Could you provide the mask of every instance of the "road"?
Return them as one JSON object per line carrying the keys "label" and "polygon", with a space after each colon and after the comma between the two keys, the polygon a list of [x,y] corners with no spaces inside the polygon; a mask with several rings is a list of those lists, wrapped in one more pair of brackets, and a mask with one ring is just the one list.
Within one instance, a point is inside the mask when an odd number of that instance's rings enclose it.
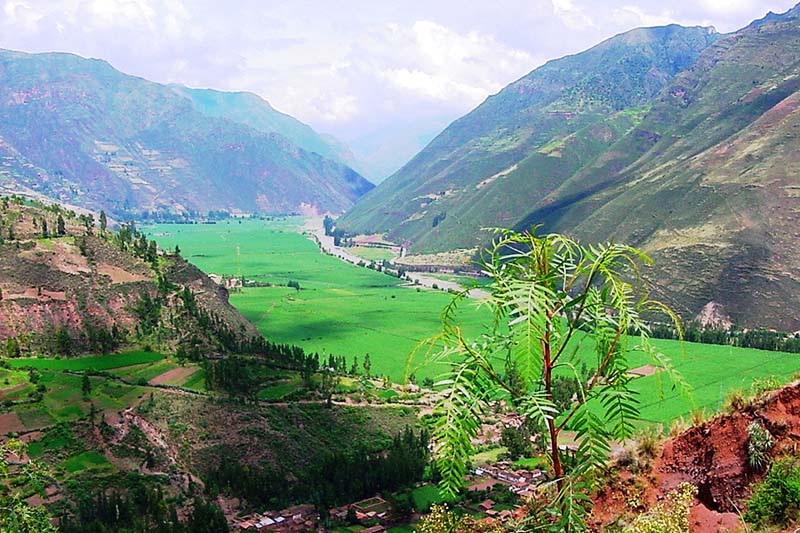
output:
{"label": "road", "polygon": [[[307,219],[302,229],[306,233],[311,233],[322,250],[342,260],[355,265],[365,262],[365,260],[348,252],[347,248],[334,245],[333,237],[325,235],[322,217],[312,217]],[[434,285],[440,290],[451,290],[460,291],[465,290],[463,286],[455,282],[443,280],[417,272],[406,272],[406,278],[411,282],[403,286],[410,288],[421,286],[434,290]],[[475,299],[485,299],[489,297],[489,293],[482,289],[475,288],[468,291],[468,297]]]}

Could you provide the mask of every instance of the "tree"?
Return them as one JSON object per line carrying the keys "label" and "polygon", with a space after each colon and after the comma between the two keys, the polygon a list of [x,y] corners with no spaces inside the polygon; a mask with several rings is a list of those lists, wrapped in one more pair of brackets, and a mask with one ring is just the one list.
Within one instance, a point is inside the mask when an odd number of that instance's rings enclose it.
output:
{"label": "tree", "polygon": [[364,358],[363,365],[364,370],[364,374],[367,379],[371,379],[371,362],[369,354],[367,353]]}
{"label": "tree", "polygon": [[42,238],[46,238],[45,239],[49,237],[47,222],[44,218],[42,221],[41,232]]}
{"label": "tree", "polygon": [[65,236],[66,234],[65,220],[61,214],[59,214],[57,218],[57,235],[60,236]]}
{"label": "tree", "polygon": [[320,392],[325,399],[327,407],[332,407],[332,397],[338,388],[341,381],[334,368],[330,367],[322,368],[321,375],[321,379]]}
{"label": "tree", "polygon": [[531,443],[519,429],[511,427],[505,427],[501,434],[501,444],[507,448],[509,458],[514,461],[529,454],[531,447]]}
{"label": "tree", "polygon": [[20,347],[19,342],[15,337],[9,337],[6,342],[6,356],[10,358],[16,358],[21,355],[21,351]]}
{"label": "tree", "polygon": [[105,232],[107,228],[107,216],[105,212],[101,210],[99,217],[99,221],[101,232]]}
{"label": "tree", "polygon": [[82,379],[82,391],[84,398],[88,398],[91,393],[92,388],[91,381],[89,377],[88,373],[84,372]]}
{"label": "tree", "polygon": [[[471,440],[477,433],[482,419],[500,399],[510,403],[531,427],[544,427],[553,477],[549,501],[554,530],[569,531],[582,528],[594,472],[604,467],[612,439],[623,440],[631,436],[639,415],[637,395],[630,387],[627,353],[634,350],[646,352],[685,393],[689,388],[672,369],[669,360],[650,343],[648,329],[641,316],[641,312],[662,312],[677,319],[664,305],[649,299],[639,279],[640,266],[651,262],[645,254],[631,247],[614,244],[587,246],[555,233],[537,237],[535,228],[529,232],[499,231],[482,262],[482,268],[491,278],[489,306],[495,317],[489,330],[476,339],[467,339],[458,321],[458,304],[467,294],[459,293],[444,311],[442,333],[430,342],[445,345],[433,360],[451,365],[450,377],[435,410],[434,436],[440,447],[436,465],[442,476],[440,487],[445,495],[455,495],[461,488],[472,448]],[[567,373],[578,378],[578,345],[592,346],[597,366],[586,381],[578,380],[579,390],[575,401],[555,402],[554,372]],[[559,433],[568,428],[577,432],[580,445],[568,470],[558,444]],[[496,370],[505,360],[519,386],[513,386]]]}

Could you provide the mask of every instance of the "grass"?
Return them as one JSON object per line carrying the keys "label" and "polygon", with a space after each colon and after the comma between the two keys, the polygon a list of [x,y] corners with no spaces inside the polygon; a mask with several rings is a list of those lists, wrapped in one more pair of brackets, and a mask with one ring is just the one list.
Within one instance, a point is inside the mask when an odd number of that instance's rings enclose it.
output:
{"label": "grass", "polygon": [[501,454],[505,453],[508,450],[504,447],[497,447],[473,455],[471,458],[472,464],[478,465],[496,462]]}
{"label": "grass", "polygon": [[547,459],[538,455],[537,457],[523,458],[517,460],[513,463],[516,467],[524,469],[532,470],[539,469],[546,469],[549,463]]}
{"label": "grass", "polygon": [[72,457],[63,462],[61,465],[67,472],[72,473],[82,472],[88,469],[100,469],[111,468],[112,466],[105,456],[95,451],[87,451]]}
{"label": "grass", "polygon": [[133,351],[123,353],[73,358],[55,359],[31,358],[9,359],[9,364],[14,368],[29,367],[39,369],[81,371],[101,371],[158,361],[164,358],[162,354],[144,351]]}
{"label": "grass", "polygon": [[[180,246],[184,256],[208,273],[242,275],[257,282],[284,285],[290,280],[297,280],[303,289],[299,292],[287,287],[269,287],[247,288],[231,295],[231,303],[272,341],[299,345],[308,351],[346,356],[350,362],[356,356],[362,363],[365,354],[370,353],[372,375],[387,375],[395,381],[404,381],[407,358],[419,342],[439,333],[440,313],[450,300],[450,295],[435,291],[417,291],[401,286],[404,282],[388,275],[344,263],[340,260],[320,253],[315,243],[295,231],[303,219],[294,218],[278,222],[255,220],[213,225],[161,225],[145,228],[165,250]],[[468,332],[477,333],[489,316],[483,310],[466,309],[475,305],[469,301],[465,308]],[[435,377],[445,370],[445,366],[420,369],[421,355],[410,368],[417,378]]]}
{"label": "grass", "polygon": [[447,500],[441,495],[437,486],[433,485],[424,485],[413,490],[412,497],[414,508],[419,512],[424,512],[428,510],[431,505],[443,502]]}
{"label": "grass", "polygon": [[348,252],[358,257],[371,261],[377,261],[390,260],[396,257],[396,253],[389,249],[373,247],[363,247],[355,246],[347,249]]}
{"label": "grass", "polygon": [[258,393],[258,398],[263,400],[274,401],[280,400],[298,390],[300,386],[299,380],[297,381],[292,381],[273,385],[262,390]]}
{"label": "grass", "polygon": [[[299,292],[287,287],[247,288],[231,295],[231,302],[271,341],[296,344],[312,353],[345,355],[350,363],[355,355],[361,363],[369,352],[374,376],[387,375],[394,381],[404,381],[409,355],[421,341],[439,333],[441,313],[452,297],[439,291],[415,291],[401,286],[402,281],[384,274],[351,265],[321,253],[313,242],[296,232],[303,219],[296,217],[272,221],[234,221],[213,225],[161,225],[144,228],[165,248],[180,247],[184,255],[206,272],[237,275],[265,283],[284,285],[290,280],[298,281],[303,289]],[[774,376],[784,383],[800,370],[800,355],[663,340],[653,340],[656,347],[667,355],[694,391],[690,398],[682,397],[661,374],[635,379],[632,385],[639,393],[643,422],[667,424],[698,409],[714,412],[722,406],[728,391],[736,389],[747,390],[754,379]],[[487,310],[475,308],[475,301],[462,303],[461,314],[465,336],[475,338],[491,320]],[[420,380],[425,377],[436,377],[448,369],[444,366],[423,365],[424,353],[418,353],[408,370]],[[576,364],[583,362],[592,369],[597,364],[589,346],[576,344]],[[630,367],[652,363],[648,355],[633,351],[629,356]],[[264,394],[271,396],[283,392],[278,389]]]}

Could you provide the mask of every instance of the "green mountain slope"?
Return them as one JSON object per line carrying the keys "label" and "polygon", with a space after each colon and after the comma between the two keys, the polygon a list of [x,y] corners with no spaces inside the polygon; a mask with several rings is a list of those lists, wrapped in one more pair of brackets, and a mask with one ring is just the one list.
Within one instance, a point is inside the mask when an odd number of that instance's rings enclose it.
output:
{"label": "green mountain slope", "polygon": [[[790,331],[800,330],[797,304],[800,300],[800,229],[800,157],[797,150],[800,131],[800,6],[781,15],[771,14],[735,33],[716,39],[693,62],[687,57],[675,65],[677,75],[652,94],[651,75],[624,77],[634,57],[603,66],[619,83],[608,89],[597,67],[597,48],[585,53],[581,74],[589,72],[590,83],[567,66],[571,58],[552,62],[511,86],[456,123],[387,183],[366,196],[342,221],[346,229],[389,230],[392,238],[410,241],[412,251],[433,251],[480,245],[489,238],[479,228],[490,226],[528,227],[542,223],[545,230],[569,233],[589,243],[611,239],[642,247],[656,259],[656,269],[646,273],[657,293],[685,317],[693,317],[706,310],[745,326],[768,326]],[[546,99],[544,89],[537,89],[534,109],[520,106],[521,96],[534,80],[539,81],[564,60],[563,70],[581,81]],[[639,30],[605,42],[599,49],[641,41],[641,35],[654,35],[654,30]]]}
{"label": "green mountain slope", "polygon": [[283,136],[305,151],[317,153],[322,156],[363,172],[354,155],[346,145],[332,136],[320,134],[309,126],[291,116],[276,110],[265,100],[255,94],[246,92],[226,92],[209,89],[195,89],[177,85],[171,86],[175,92],[190,99],[195,109],[210,117],[225,118],[248,126],[264,133],[275,133]]}
{"label": "green mountain slope", "polygon": [[796,245],[800,236],[800,160],[797,149],[800,136],[800,9],[796,8],[782,16],[771,15],[717,42],[690,68],[661,93],[639,125],[604,154],[602,158],[535,204],[518,226],[544,222],[547,229],[569,232],[589,241],[615,239],[644,247],[656,259],[656,271],[648,274],[664,297],[685,315],[694,315],[712,300],[741,325],[766,325],[792,331],[800,329],[797,307],[800,297],[800,254]]}
{"label": "green mountain slope", "polygon": [[206,116],[195,109],[190,101],[169,87],[122,74],[103,61],[89,60],[67,54],[27,54],[0,50],[0,180],[3,188],[43,194],[57,200],[85,207],[102,208],[116,215],[149,211],[201,211],[219,209],[270,212],[292,212],[301,210],[342,211],[373,186],[349,167],[298,147],[285,137],[274,133],[265,133],[230,120]]}
{"label": "green mountain slope", "polygon": [[679,72],[690,66],[702,51],[719,37],[708,28],[686,28],[674,26],[638,29],[615,37],[585,52],[550,62],[509,86],[451,125],[403,168],[362,199],[340,222],[345,229],[360,231],[390,231],[391,238],[410,241],[412,251],[432,251],[475,246],[484,239],[479,230],[483,226],[514,225],[530,206],[592,161],[636,125],[643,115],[643,107]]}

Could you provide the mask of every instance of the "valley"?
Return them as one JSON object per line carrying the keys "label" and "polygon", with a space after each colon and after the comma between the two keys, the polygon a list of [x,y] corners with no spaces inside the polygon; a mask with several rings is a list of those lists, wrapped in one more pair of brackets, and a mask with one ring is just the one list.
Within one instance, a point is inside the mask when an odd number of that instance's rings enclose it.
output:
{"label": "valley", "polygon": [[[409,4],[390,12],[385,1],[363,8],[253,4],[217,19],[222,33],[202,21],[213,9],[83,6],[52,16],[36,1],[5,5],[2,48],[25,34],[20,51],[0,48],[0,533],[587,533],[773,533],[800,526],[800,161],[800,5],[753,20],[753,2],[657,6],[638,0],[618,9],[581,0],[508,6]],[[78,48],[56,45],[99,14],[113,39],[88,22]],[[96,39],[110,57],[83,57]],[[152,50],[130,34],[151,36]]]}
{"label": "valley", "polygon": [[[373,377],[387,376],[393,382],[404,383],[412,373],[417,384],[439,380],[446,371],[446,365],[426,361],[427,346],[420,344],[440,334],[440,314],[453,296],[443,291],[416,287],[407,281],[322,253],[310,236],[302,233],[307,227],[303,217],[276,218],[271,220],[227,220],[212,224],[161,224],[141,228],[167,250],[179,246],[184,256],[209,273],[245,279],[245,287],[231,293],[231,303],[268,338],[278,342],[297,345],[310,352],[340,356],[363,363],[364,356],[369,353]],[[800,371],[800,358],[795,354],[654,338],[654,345],[669,358],[693,391],[688,397],[671,388],[663,375],[655,374],[635,378],[633,387],[640,396],[642,422],[668,427],[680,419],[689,420],[694,413],[712,414],[722,408],[731,393],[750,391],[753,382],[785,383]],[[479,300],[469,299],[460,304],[465,335],[477,340],[490,316]],[[594,355],[588,342],[576,338],[570,350],[575,352],[574,365],[592,365]],[[637,351],[633,340],[628,361],[632,369],[652,364],[650,356]],[[286,285],[291,281],[299,282],[300,290]],[[248,287],[248,282],[273,286]]]}

